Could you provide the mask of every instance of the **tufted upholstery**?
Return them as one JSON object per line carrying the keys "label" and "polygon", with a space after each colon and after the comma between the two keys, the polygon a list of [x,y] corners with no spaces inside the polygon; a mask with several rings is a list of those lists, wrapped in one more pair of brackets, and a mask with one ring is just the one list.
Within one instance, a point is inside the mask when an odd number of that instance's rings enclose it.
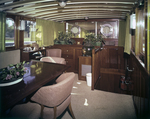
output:
{"label": "tufted upholstery", "polygon": [[46,56],[55,57],[61,57],[62,50],[60,49],[46,49]]}

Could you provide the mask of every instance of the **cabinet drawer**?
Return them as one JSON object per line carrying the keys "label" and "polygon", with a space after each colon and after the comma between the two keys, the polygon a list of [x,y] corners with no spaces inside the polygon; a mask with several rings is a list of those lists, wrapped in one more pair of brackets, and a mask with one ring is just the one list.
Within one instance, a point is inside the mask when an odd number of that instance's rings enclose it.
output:
{"label": "cabinet drawer", "polygon": [[66,59],[73,59],[73,55],[67,54],[62,54],[62,57]]}
{"label": "cabinet drawer", "polygon": [[73,49],[71,48],[63,48],[62,50],[62,54],[73,54]]}
{"label": "cabinet drawer", "polygon": [[72,59],[66,59],[66,65],[72,66],[66,71],[73,71],[74,70],[74,66],[73,61]]}

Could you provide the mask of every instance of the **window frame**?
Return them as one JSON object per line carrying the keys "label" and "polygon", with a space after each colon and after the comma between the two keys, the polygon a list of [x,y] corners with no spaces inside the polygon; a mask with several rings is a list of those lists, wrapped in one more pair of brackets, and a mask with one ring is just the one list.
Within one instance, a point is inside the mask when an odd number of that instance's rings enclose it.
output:
{"label": "window frame", "polygon": [[[15,24],[15,17],[11,15],[6,15],[6,19],[9,18],[13,20],[14,22],[14,46],[7,46],[5,45],[6,52],[8,50],[14,50],[15,48],[15,31],[16,33]],[[5,38],[6,38],[6,37],[5,36]],[[5,43],[6,43],[6,42],[5,41]]]}

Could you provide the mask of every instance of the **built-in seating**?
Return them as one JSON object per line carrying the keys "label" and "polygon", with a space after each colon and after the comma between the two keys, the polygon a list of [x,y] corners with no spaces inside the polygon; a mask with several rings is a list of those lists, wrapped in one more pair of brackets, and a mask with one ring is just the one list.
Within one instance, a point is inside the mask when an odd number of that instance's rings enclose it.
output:
{"label": "built-in seating", "polygon": [[64,58],[58,57],[44,57],[39,60],[41,61],[54,63],[65,64],[66,64],[66,62]]}
{"label": "built-in seating", "polygon": [[64,73],[58,77],[58,79],[56,81],[57,83],[53,85],[41,87],[32,97],[31,100],[35,102],[36,102],[41,105],[41,118],[46,118],[46,117],[50,118],[54,118],[55,119],[63,113],[66,109],[68,106],[68,110],[73,118],[75,118],[71,107],[71,92],[73,87],[73,83],[75,78],[75,74],[72,72],[68,73]]}
{"label": "built-in seating", "polygon": [[20,50],[14,50],[10,51],[0,52],[0,69],[7,67],[9,64],[15,64],[20,63]]}

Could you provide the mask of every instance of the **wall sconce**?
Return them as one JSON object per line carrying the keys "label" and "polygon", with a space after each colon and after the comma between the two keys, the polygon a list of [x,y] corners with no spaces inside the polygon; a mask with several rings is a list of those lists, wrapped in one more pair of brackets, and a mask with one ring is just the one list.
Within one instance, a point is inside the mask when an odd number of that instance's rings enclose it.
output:
{"label": "wall sconce", "polygon": [[57,0],[59,4],[61,7],[65,7],[67,3],[68,0]]}
{"label": "wall sconce", "polygon": [[130,15],[130,29],[136,29],[136,16],[137,15],[134,14]]}

